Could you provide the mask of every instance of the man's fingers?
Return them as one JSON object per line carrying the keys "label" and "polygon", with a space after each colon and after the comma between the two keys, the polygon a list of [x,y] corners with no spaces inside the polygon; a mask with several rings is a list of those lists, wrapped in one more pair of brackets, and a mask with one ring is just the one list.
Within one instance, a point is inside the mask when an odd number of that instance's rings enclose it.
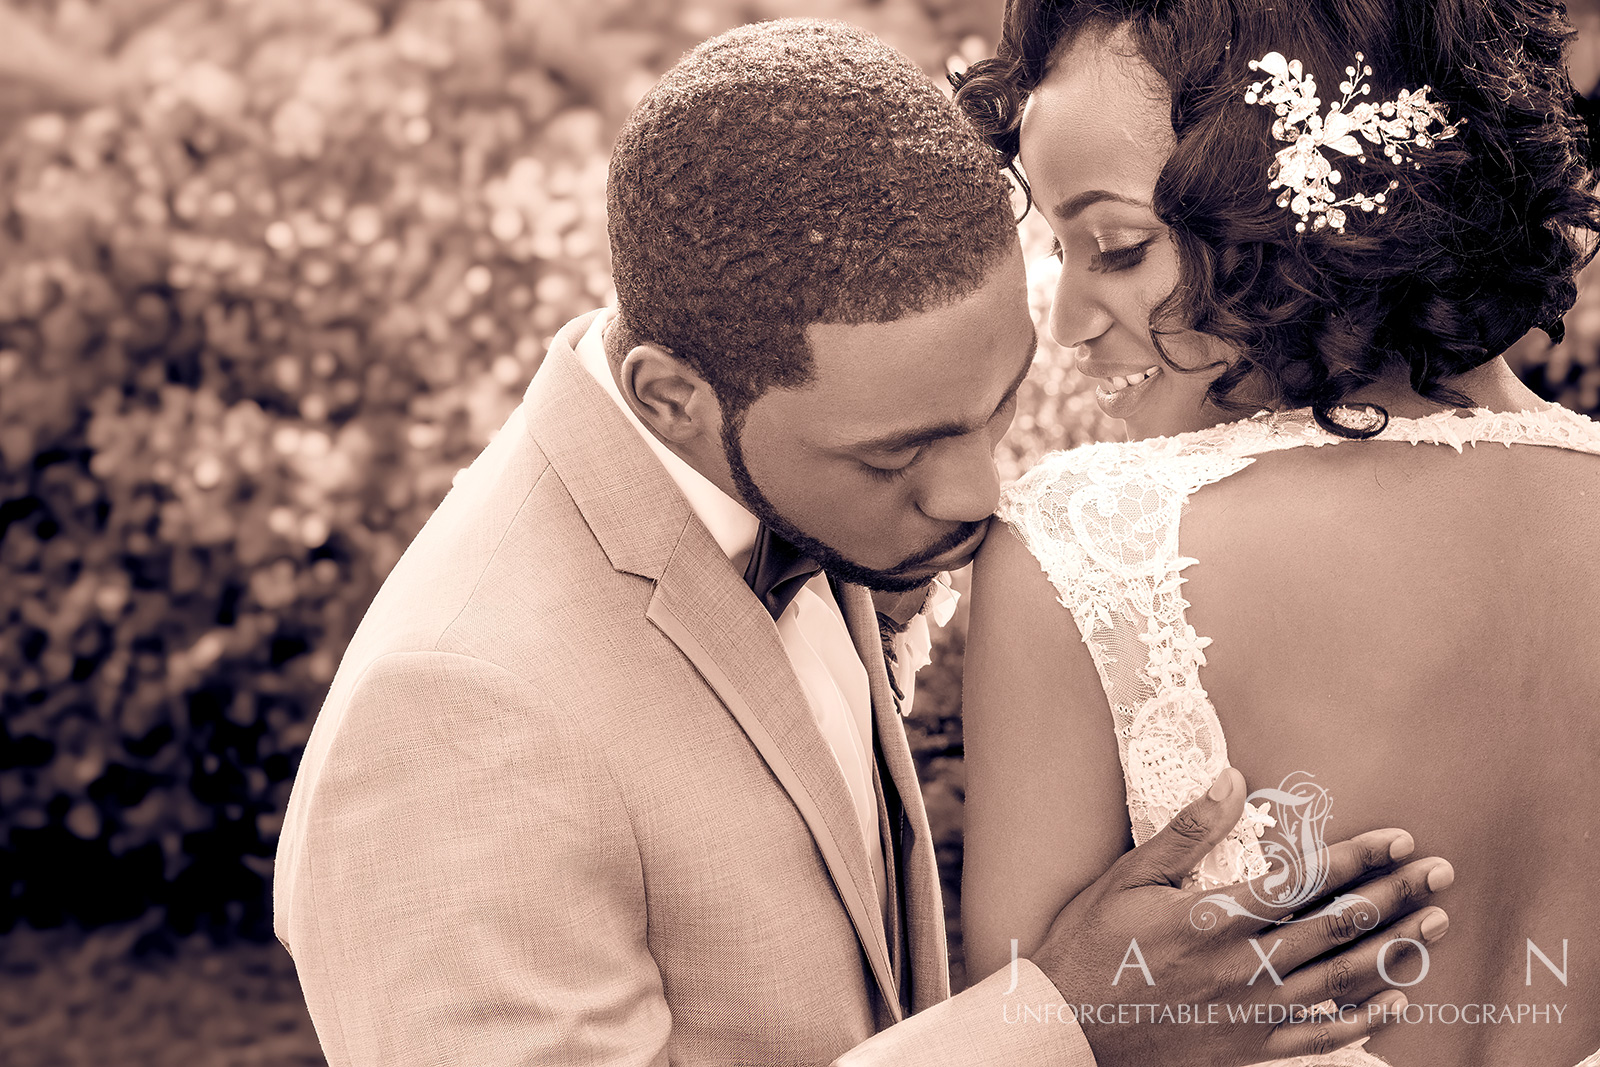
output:
{"label": "man's fingers", "polygon": [[[1387,872],[1412,853],[1415,846],[1410,833],[1400,829],[1383,829],[1368,832],[1327,847],[1315,856],[1305,857],[1302,870],[1318,872],[1315,892],[1321,897],[1331,899],[1369,879]],[[1280,920],[1305,907],[1304,898],[1297,895],[1298,903],[1289,903],[1279,909],[1267,905],[1263,911],[1261,904],[1274,896],[1263,884],[1277,872],[1270,872],[1241,887],[1258,902],[1251,910],[1267,919]]]}
{"label": "man's fingers", "polygon": [[1363,884],[1303,918],[1270,928],[1262,938],[1282,939],[1284,944],[1273,960],[1284,973],[1341,945],[1367,937],[1377,937],[1372,932],[1429,904],[1436,893],[1453,884],[1454,870],[1447,861],[1435,857],[1412,862],[1374,881]]}
{"label": "man's fingers", "polygon": [[1448,929],[1448,915],[1439,907],[1429,907],[1350,946],[1333,956],[1301,968],[1285,976],[1283,986],[1277,995],[1284,1003],[1306,1005],[1331,1000],[1343,1007],[1367,1001],[1384,989],[1399,983],[1410,985],[1418,982],[1432,963],[1426,954]]}
{"label": "man's fingers", "polygon": [[1242,775],[1229,767],[1223,771],[1209,791],[1180,812],[1151,839],[1120,858],[1107,874],[1122,888],[1156,885],[1176,886],[1237,823],[1243,812],[1245,786]]}
{"label": "man's fingers", "polygon": [[1371,831],[1332,845],[1326,851],[1326,876],[1323,886],[1324,894],[1336,894],[1391,869],[1398,863],[1407,859],[1415,851],[1415,843],[1408,831],[1391,828]]}
{"label": "man's fingers", "polygon": [[1396,1022],[1408,1003],[1407,998],[1397,990],[1389,990],[1362,1004],[1343,1008],[1333,1015],[1318,1016],[1301,1022],[1286,1023],[1276,1027],[1266,1042],[1264,1050],[1270,1059],[1283,1059],[1311,1055],[1325,1055],[1370,1035],[1386,1025]]}

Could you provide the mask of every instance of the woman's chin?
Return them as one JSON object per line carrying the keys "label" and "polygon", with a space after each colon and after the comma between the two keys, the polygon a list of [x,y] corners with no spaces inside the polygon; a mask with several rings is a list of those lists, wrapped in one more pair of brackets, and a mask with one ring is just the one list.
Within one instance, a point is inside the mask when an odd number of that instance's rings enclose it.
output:
{"label": "woman's chin", "polygon": [[1135,441],[1164,436],[1168,436],[1181,431],[1172,427],[1162,425],[1162,420],[1135,416],[1120,421],[1124,434],[1124,440]]}
{"label": "woman's chin", "polygon": [[1200,427],[1197,418],[1201,413],[1197,410],[1186,413],[1192,417],[1184,418],[1186,404],[1176,403],[1167,374],[1159,372],[1141,382],[1118,389],[1098,388],[1095,393],[1096,402],[1104,414],[1121,423],[1128,441],[1176,434]]}

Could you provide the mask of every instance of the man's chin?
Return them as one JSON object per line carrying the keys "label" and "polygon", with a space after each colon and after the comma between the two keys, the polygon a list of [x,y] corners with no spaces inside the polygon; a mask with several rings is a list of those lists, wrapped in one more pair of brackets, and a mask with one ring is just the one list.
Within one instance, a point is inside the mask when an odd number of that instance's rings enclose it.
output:
{"label": "man's chin", "polygon": [[940,573],[957,570],[972,562],[982,541],[981,533],[971,544],[964,543],[954,550],[930,560],[901,565],[888,571],[873,571],[859,567],[857,575],[848,579],[877,592],[904,593],[924,585]]}
{"label": "man's chin", "polygon": [[990,520],[966,524],[947,540],[906,558],[892,568],[880,570],[857,563],[819,539],[806,534],[799,526],[786,520],[755,483],[745,464],[732,421],[724,426],[724,450],[730,473],[744,506],[771,529],[819,564],[833,577],[877,592],[905,593],[924,585],[939,573],[959,568],[971,562],[983,540]]}

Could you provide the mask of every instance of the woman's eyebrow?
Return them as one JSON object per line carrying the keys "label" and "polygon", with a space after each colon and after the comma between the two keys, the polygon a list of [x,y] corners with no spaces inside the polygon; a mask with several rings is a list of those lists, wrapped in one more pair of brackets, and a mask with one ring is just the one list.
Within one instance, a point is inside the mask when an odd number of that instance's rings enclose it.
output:
{"label": "woman's eyebrow", "polygon": [[1069,221],[1094,204],[1102,202],[1115,202],[1152,210],[1153,204],[1103,189],[1094,189],[1077,194],[1057,204],[1052,213],[1061,221]]}

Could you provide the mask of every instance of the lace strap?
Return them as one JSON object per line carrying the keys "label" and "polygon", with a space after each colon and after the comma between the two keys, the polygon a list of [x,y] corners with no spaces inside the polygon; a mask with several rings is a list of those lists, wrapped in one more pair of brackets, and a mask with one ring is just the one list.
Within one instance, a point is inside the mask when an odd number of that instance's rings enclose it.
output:
{"label": "lace strap", "polygon": [[[1122,609],[1113,585],[1171,570],[1176,562],[1176,521],[1187,498],[1200,487],[1219,480],[1251,464],[1251,458],[1230,456],[1215,448],[1169,449],[1164,463],[1150,463],[1150,449],[1107,443],[1051,454],[1003,493],[998,513],[1034,555],[1088,638],[1094,622]],[[1163,444],[1177,439],[1160,439],[1139,445]]]}
{"label": "lace strap", "polygon": [[[1179,555],[1177,535],[1182,506],[1194,491],[1247,467],[1253,461],[1209,440],[1162,439],[1134,444],[1091,446],[1051,456],[1003,494],[1000,514],[1034,555],[1073,618],[1093,660],[1113,716],[1135,844],[1142,844],[1208,787],[1229,763],[1221,726],[1198,678],[1208,643],[1186,623],[1181,571],[1195,561]],[[1266,871],[1252,818],[1247,817],[1193,875],[1192,882],[1212,888]],[[1257,441],[1257,451],[1305,442],[1283,434],[1278,442]]]}
{"label": "lace strap", "polygon": [[[1444,411],[1420,418],[1391,418],[1385,429],[1372,440],[1446,445],[1461,453],[1465,446],[1483,443],[1520,444],[1561,448],[1600,455],[1600,423],[1554,403],[1544,408],[1517,412],[1496,412],[1481,408],[1468,411]],[[1351,439],[1330,434],[1317,426],[1307,410],[1275,413],[1262,412],[1250,419],[1183,436],[1174,440],[1208,441],[1236,455],[1249,455],[1304,444],[1318,447],[1351,443]]]}
{"label": "lace strap", "polygon": [[1600,454],[1600,423],[1559,405],[1521,412],[1495,412],[1476,408],[1465,416],[1452,412],[1445,412],[1419,419],[1395,419],[1379,438],[1448,445],[1460,453],[1466,444],[1497,443],[1507,446],[1520,444],[1560,448],[1592,454]]}

